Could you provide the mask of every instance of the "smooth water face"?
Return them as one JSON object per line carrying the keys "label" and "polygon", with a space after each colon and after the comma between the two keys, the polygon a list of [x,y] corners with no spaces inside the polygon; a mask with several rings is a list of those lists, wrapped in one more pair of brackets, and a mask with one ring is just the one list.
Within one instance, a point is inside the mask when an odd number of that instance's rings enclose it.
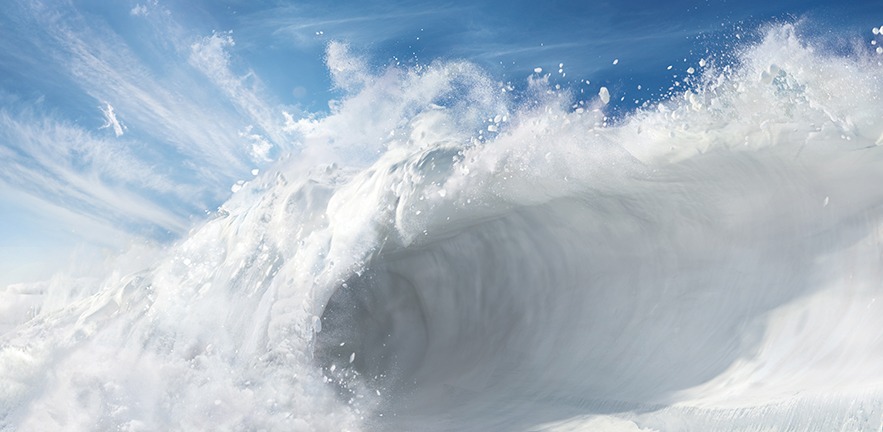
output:
{"label": "smooth water face", "polygon": [[[179,241],[162,250],[134,249],[105,274],[18,285],[3,298],[13,299],[0,344],[0,429],[5,430],[766,430],[877,430],[883,421],[883,358],[880,248],[883,217],[883,122],[880,56],[865,47],[836,54],[808,42],[793,24],[778,24],[728,62],[710,53],[692,65],[683,90],[621,117],[608,115],[618,90],[606,87],[582,102],[538,72],[517,96],[470,61],[441,61],[418,67],[375,70],[343,43],[328,44],[326,57],[331,77],[346,95],[325,115],[289,120],[285,130],[301,139],[300,150],[236,184],[234,196]],[[219,36],[204,42],[220,50],[229,39]]]}

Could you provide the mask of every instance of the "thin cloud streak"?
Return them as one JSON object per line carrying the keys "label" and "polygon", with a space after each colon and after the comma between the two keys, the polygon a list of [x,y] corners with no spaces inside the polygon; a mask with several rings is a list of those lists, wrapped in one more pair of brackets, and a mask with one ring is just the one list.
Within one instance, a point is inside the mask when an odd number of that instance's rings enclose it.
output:
{"label": "thin cloud streak", "polygon": [[113,106],[105,102],[105,105],[100,108],[105,117],[105,124],[100,127],[99,129],[112,128],[116,137],[123,136],[125,128],[123,124],[118,120],[115,112]]}
{"label": "thin cloud streak", "polygon": [[[240,76],[231,71],[228,49],[236,44],[231,33],[226,33],[215,33],[191,44],[188,62],[207,77],[220,89],[227,95],[229,100],[244,117],[249,119],[268,135],[272,142],[282,146],[284,150],[290,149],[284,145],[288,140],[283,129],[283,117],[279,108],[271,106],[264,101],[265,96],[261,89],[260,78],[250,69],[244,76]],[[252,85],[247,85],[250,80]],[[251,125],[245,127],[250,129]]]}
{"label": "thin cloud streak", "polygon": [[183,232],[187,225],[186,217],[174,214],[165,209],[160,199],[150,200],[151,194],[159,198],[170,195],[183,199],[192,189],[174,184],[160,175],[125,149],[108,140],[96,137],[80,128],[46,119],[16,119],[6,112],[0,112],[0,125],[3,141],[9,144],[0,147],[4,161],[4,168],[0,178],[14,189],[27,192],[43,201],[61,203],[70,210],[108,222],[125,225],[125,221],[144,226],[154,225],[172,232]]}

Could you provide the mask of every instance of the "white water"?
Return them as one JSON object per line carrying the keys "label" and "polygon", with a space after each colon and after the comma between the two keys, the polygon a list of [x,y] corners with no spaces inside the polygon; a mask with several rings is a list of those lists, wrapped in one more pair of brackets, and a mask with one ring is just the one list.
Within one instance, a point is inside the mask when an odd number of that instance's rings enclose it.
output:
{"label": "white water", "polygon": [[[772,29],[764,42],[741,53],[737,67],[716,67],[713,57],[697,69],[693,90],[613,123],[605,119],[602,102],[576,111],[568,95],[550,90],[542,78],[535,78],[526,104],[517,105],[476,67],[465,63],[439,63],[414,71],[390,70],[373,76],[340,45],[331,45],[327,62],[339,85],[351,93],[325,118],[298,122],[304,149],[244,186],[215,216],[167,251],[132,253],[107,277],[11,287],[4,297],[12,300],[0,351],[0,430],[780,430],[879,430],[883,421],[883,270],[880,246],[883,233],[883,110],[879,55],[833,56],[804,45],[787,25]],[[132,261],[148,268],[131,274]]]}

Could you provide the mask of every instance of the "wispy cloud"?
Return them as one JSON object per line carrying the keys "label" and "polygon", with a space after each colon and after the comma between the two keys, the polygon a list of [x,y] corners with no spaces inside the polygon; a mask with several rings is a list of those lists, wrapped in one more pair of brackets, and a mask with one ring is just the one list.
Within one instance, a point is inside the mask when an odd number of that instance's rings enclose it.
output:
{"label": "wispy cloud", "polygon": [[274,43],[290,45],[298,49],[322,46],[333,40],[348,42],[355,51],[367,49],[377,57],[373,63],[386,64],[392,58],[398,60],[428,62],[438,58],[467,60],[492,70],[505,63],[506,72],[529,73],[539,63],[553,65],[567,63],[570,76],[588,78],[607,68],[614,57],[622,57],[625,66],[656,59],[658,53],[697,35],[699,30],[682,25],[676,7],[661,16],[659,8],[631,11],[627,14],[605,2],[593,2],[570,5],[566,8],[556,4],[542,5],[522,0],[507,3],[495,2],[420,2],[397,0],[381,3],[343,0],[330,6],[291,4],[261,9],[238,17],[237,26],[250,35],[272,34]]}
{"label": "wispy cloud", "polygon": [[239,132],[248,126],[255,126],[253,133],[263,133],[275,146],[291,141],[282,131],[283,118],[280,109],[262,92],[260,79],[251,69],[239,74],[232,72],[229,49],[236,45],[231,33],[215,32],[208,36],[190,34],[166,18],[140,17],[159,27],[158,44],[165,48],[163,63],[157,64],[136,54],[122,36],[101,25],[75,26],[67,22],[55,23],[53,36],[67,51],[56,58],[83,87],[84,92],[98,100],[114,100],[113,108],[126,114],[128,128],[138,128],[140,136],[146,136],[159,145],[173,147],[174,151],[217,169],[212,171],[229,174],[236,169],[248,171],[252,163],[250,142],[242,140]]}
{"label": "wispy cloud", "polygon": [[[263,90],[260,78],[251,69],[235,70],[235,43],[232,34],[179,24],[169,10],[152,0],[121,11],[129,14],[82,15],[72,3],[19,2],[12,5],[3,21],[28,23],[29,31],[17,33],[18,43],[2,43],[0,71],[22,79],[0,81],[0,184],[7,203],[18,203],[22,213],[42,213],[86,242],[100,243],[111,231],[137,237],[163,239],[185,233],[197,217],[222,202],[230,192],[230,186],[283,151],[293,149],[296,139],[286,130],[283,109]],[[129,21],[112,24],[110,17]]]}
{"label": "wispy cloud", "polygon": [[77,126],[27,113],[14,114],[0,110],[0,136],[6,144],[0,147],[0,154],[4,161],[4,168],[0,174],[0,180],[14,189],[28,193],[42,200],[62,205],[72,211],[121,226],[132,225],[183,233],[186,228],[186,216],[173,214],[163,201],[170,199],[184,199],[188,192],[193,193],[194,186],[176,184],[117,142],[98,137]]}
{"label": "wispy cloud", "polygon": [[142,4],[138,4],[130,10],[130,14],[134,16],[145,15],[147,15],[148,11],[147,6],[146,6]]}
{"label": "wispy cloud", "polygon": [[268,33],[274,36],[276,42],[284,44],[293,44],[300,47],[311,46],[322,46],[330,40],[342,40],[354,43],[358,41],[368,41],[372,44],[379,44],[409,35],[413,36],[419,33],[420,23],[444,22],[451,23],[459,17],[472,16],[476,10],[475,5],[420,2],[391,2],[382,4],[357,2],[346,2],[325,7],[315,4],[307,6],[295,4],[278,5],[274,7],[264,8],[257,12],[241,16],[238,23],[244,32],[252,34]]}
{"label": "wispy cloud", "polygon": [[116,137],[122,136],[124,132],[125,126],[118,120],[115,112],[113,106],[108,103],[104,103],[106,104],[100,108],[105,118],[105,123],[99,129],[112,128]]}
{"label": "wispy cloud", "polygon": [[223,91],[229,100],[244,117],[251,120],[255,124],[266,134],[272,142],[283,143],[287,141],[282,128],[283,118],[279,109],[266,102],[260,79],[252,70],[247,70],[241,75],[234,72],[231,67],[229,49],[236,45],[232,32],[227,32],[215,32],[211,35],[199,39],[190,45],[189,63],[211,80],[213,84]]}
{"label": "wispy cloud", "polygon": [[[171,147],[178,153],[193,158],[205,159],[209,166],[243,167],[241,143],[237,142],[235,125],[244,121],[222,101],[218,101],[214,92],[184,65],[175,64],[175,52],[166,67],[171,67],[176,79],[156,75],[149,70],[159,65],[146,64],[128,49],[126,44],[112,33],[103,32],[98,34],[87,33],[58,25],[54,36],[59,44],[65,47],[65,55],[59,55],[57,60],[82,87],[82,91],[99,100],[115,100],[118,108],[125,110],[130,127],[137,127],[159,145]],[[101,31],[99,25],[88,32]]]}

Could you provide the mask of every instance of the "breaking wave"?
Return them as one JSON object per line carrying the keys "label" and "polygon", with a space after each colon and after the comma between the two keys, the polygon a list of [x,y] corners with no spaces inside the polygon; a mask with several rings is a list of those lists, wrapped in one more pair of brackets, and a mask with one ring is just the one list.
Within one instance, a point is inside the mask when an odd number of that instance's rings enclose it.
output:
{"label": "breaking wave", "polygon": [[[689,90],[616,119],[606,117],[607,88],[594,101],[579,103],[537,74],[518,101],[474,64],[442,61],[419,68],[371,73],[339,43],[329,46],[328,63],[338,85],[348,93],[327,116],[297,122],[304,149],[247,184],[211,218],[139,272],[109,274],[78,300],[34,308],[40,312],[3,336],[0,365],[0,430],[562,430],[573,428],[600,430],[875,430],[881,426],[883,377],[881,238],[883,234],[883,113],[880,56],[872,52],[833,55],[798,38],[793,25],[779,25],[729,63],[704,58],[682,85]],[[21,286],[21,296],[65,289],[61,278],[40,286]]]}

